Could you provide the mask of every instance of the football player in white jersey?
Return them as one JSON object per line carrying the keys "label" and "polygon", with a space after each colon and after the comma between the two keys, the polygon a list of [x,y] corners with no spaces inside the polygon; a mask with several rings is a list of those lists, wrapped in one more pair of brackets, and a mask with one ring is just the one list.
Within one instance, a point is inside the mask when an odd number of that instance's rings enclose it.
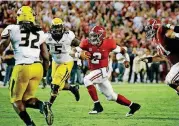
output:
{"label": "football player in white jersey", "polygon": [[49,103],[52,105],[54,102],[58,94],[59,90],[69,90],[75,95],[77,102],[80,98],[78,90],[75,86],[73,87],[69,85],[66,84],[66,82],[70,75],[73,65],[73,57],[70,55],[72,46],[78,46],[80,42],[79,40],[75,38],[75,34],[71,31],[69,30],[65,30],[65,28],[63,22],[60,18],[54,18],[52,21],[52,25],[49,33],[47,33],[47,37],[46,42],[49,46],[50,50],[49,49],[51,56],[52,54],[52,73],[51,92],[51,96],[49,100]]}
{"label": "football player in white jersey", "polygon": [[[9,44],[11,44],[13,48],[15,59],[15,67],[14,67],[10,81],[10,100],[16,112],[24,122],[27,126],[35,126],[35,124],[30,117],[26,110],[26,108],[30,108],[39,109],[41,113],[45,115],[46,121],[48,125],[51,125],[53,121],[53,117],[52,113],[49,109],[48,103],[45,103],[41,101],[35,97],[35,93],[43,76],[43,72],[45,76],[45,72],[48,68],[49,62],[49,57],[47,47],[45,41],[45,35],[43,31],[37,26],[35,24],[35,16],[32,9],[28,6],[23,6],[18,10],[17,15],[17,24],[7,26],[3,31],[1,35],[0,48],[0,54],[2,54]],[[42,56],[43,62],[43,66],[40,60],[40,54]]]}

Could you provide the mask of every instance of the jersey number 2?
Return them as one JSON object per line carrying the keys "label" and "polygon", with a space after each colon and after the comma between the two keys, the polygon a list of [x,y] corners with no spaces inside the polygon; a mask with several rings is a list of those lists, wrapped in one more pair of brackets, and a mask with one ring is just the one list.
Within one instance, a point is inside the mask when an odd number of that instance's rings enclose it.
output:
{"label": "jersey number 2", "polygon": [[37,48],[39,47],[34,44],[38,42],[39,42],[39,35],[40,37],[39,33],[31,33],[36,36],[36,39],[31,40],[31,42],[29,42],[30,32],[28,32],[21,30],[21,34],[25,34],[26,36],[21,38],[21,41],[25,41],[25,43],[21,44],[18,45],[21,46],[28,47],[30,43],[30,48]]}
{"label": "jersey number 2", "polygon": [[91,63],[95,64],[99,64],[99,60],[103,57],[102,56],[100,52],[94,52],[93,55],[94,58],[91,60]]}

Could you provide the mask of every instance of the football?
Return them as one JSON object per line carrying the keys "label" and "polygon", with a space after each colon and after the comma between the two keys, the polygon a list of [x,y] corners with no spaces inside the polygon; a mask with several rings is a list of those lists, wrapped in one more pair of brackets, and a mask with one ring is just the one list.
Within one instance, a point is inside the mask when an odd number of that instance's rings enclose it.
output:
{"label": "football", "polygon": [[83,50],[81,53],[80,58],[83,60],[87,60],[91,58],[91,54],[87,51]]}

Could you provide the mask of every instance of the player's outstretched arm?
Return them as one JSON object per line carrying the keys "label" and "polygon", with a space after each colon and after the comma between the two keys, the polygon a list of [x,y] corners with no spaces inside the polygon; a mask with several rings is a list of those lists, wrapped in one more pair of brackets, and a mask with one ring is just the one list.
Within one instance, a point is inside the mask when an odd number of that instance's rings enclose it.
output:
{"label": "player's outstretched arm", "polygon": [[165,61],[168,59],[164,56],[162,55],[157,55],[159,54],[155,55],[152,57],[152,61],[154,62],[158,62]]}
{"label": "player's outstretched arm", "polygon": [[150,57],[144,57],[139,59],[139,61],[142,61],[147,63],[156,62],[166,61],[167,59],[165,56],[159,55],[158,54]]}
{"label": "player's outstretched arm", "polygon": [[43,61],[44,75],[43,75],[45,78],[46,74],[46,73],[49,67],[49,55],[46,43],[42,43],[40,47],[41,51],[41,54]]}

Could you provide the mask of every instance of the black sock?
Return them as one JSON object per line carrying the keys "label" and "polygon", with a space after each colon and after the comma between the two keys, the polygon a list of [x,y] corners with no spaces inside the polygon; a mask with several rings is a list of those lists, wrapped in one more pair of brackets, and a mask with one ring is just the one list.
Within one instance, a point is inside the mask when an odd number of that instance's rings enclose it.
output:
{"label": "black sock", "polygon": [[20,118],[23,120],[26,125],[31,125],[32,123],[31,119],[29,115],[26,111],[21,111],[19,114]]}
{"label": "black sock", "polygon": [[37,109],[41,109],[41,107],[43,103],[42,101],[38,100],[37,101],[31,104],[28,104],[28,101],[26,105],[27,109],[28,107],[31,108]]}
{"label": "black sock", "polygon": [[51,96],[49,102],[51,105],[53,104],[58,94],[58,93],[60,86],[59,85],[51,84]]}
{"label": "black sock", "polygon": [[57,96],[51,96],[49,101],[51,105],[53,104]]}
{"label": "black sock", "polygon": [[101,105],[99,101],[94,103],[96,107],[97,106],[101,106]]}

